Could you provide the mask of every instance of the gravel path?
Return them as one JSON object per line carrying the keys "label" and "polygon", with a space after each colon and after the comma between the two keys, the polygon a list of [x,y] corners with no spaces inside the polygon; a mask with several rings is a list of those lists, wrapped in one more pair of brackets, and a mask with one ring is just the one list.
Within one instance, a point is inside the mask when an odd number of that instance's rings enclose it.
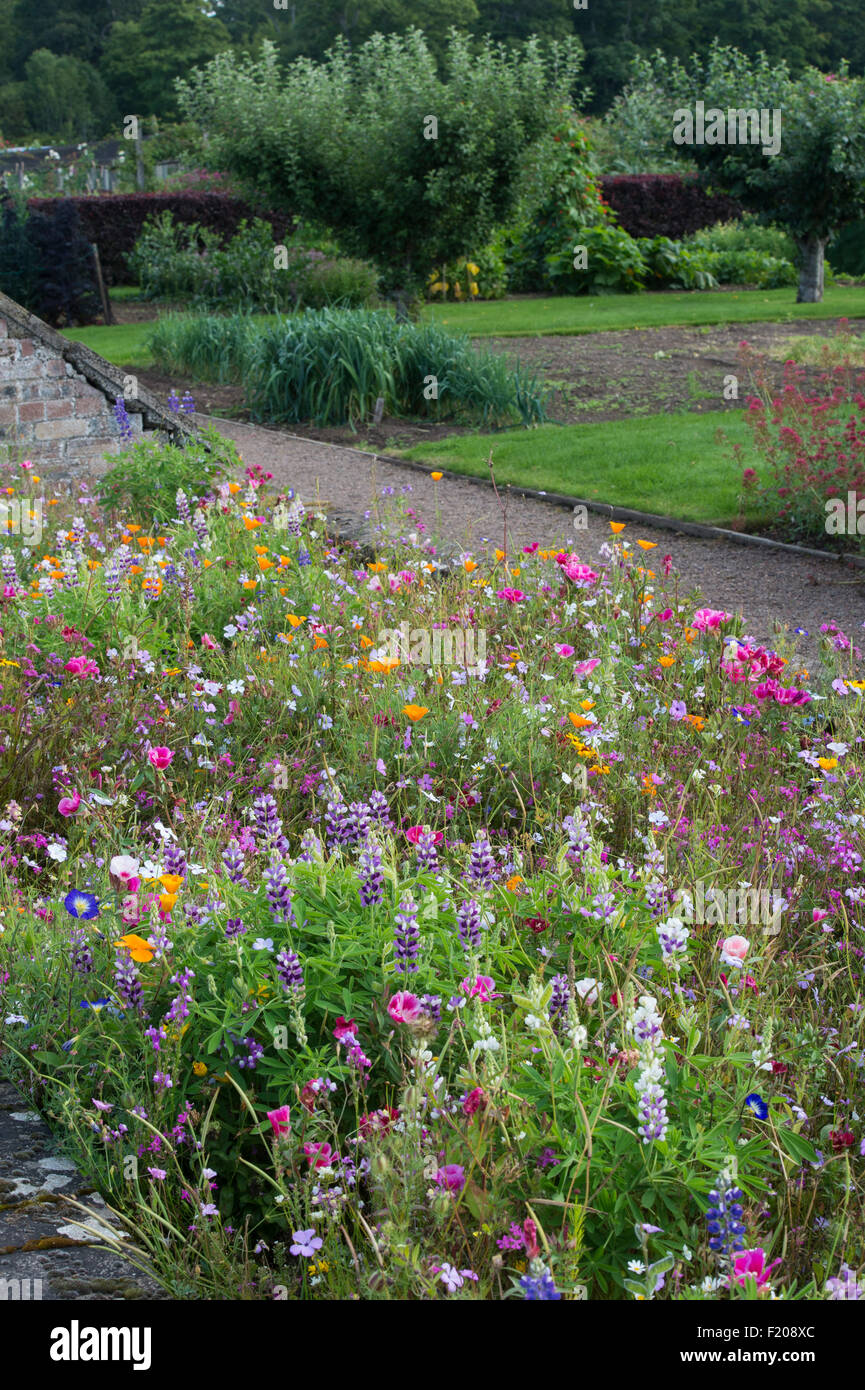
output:
{"label": "gravel path", "polygon": [[[720,540],[705,539],[629,524],[625,536],[658,541],[656,560],[668,552],[681,576],[681,593],[699,589],[709,605],[744,614],[746,633],[774,647],[785,630],[804,628],[811,636],[801,638],[800,653],[814,659],[821,624],[833,620],[865,648],[865,570],[817,559]],[[367,453],[301,438],[281,431],[213,418],[199,417],[236,442],[247,464],[255,463],[273,474],[276,485],[294,487],[307,504],[317,495],[338,509],[360,515],[374,507],[384,488],[392,488],[401,499],[426,523],[428,531],[477,554],[502,544],[502,513],[491,488],[449,476],[436,485],[427,473]],[[561,506],[511,495],[508,508],[509,550],[537,541],[544,547],[559,545],[575,551],[587,562],[597,557],[599,545],[610,538],[609,524],[600,514],[589,512],[587,530],[574,531],[572,515]]]}

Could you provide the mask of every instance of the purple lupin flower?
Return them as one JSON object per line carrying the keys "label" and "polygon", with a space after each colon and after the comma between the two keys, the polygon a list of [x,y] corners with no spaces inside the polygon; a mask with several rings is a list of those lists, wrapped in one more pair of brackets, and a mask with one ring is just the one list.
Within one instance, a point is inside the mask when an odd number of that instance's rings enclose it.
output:
{"label": "purple lupin flower", "polygon": [[457,910],[457,915],[458,932],[467,954],[479,950],[481,943],[481,918],[479,905],[475,899],[471,899],[462,903]]}
{"label": "purple lupin flower", "polygon": [[143,1000],[143,989],[138,974],[137,968],[127,947],[123,947],[117,951],[115,960],[114,981],[116,992],[127,1007],[136,1011],[140,1011]]}
{"label": "purple lupin flower", "polygon": [[132,441],[134,434],[130,419],[125,406],[125,402],[123,397],[118,396],[115,401],[113,412],[116,421],[118,425],[121,439],[125,441]]}
{"label": "purple lupin flower", "polygon": [[404,974],[417,972],[419,968],[417,961],[420,935],[417,919],[417,906],[409,893],[400,903],[395,918],[395,972]]}
{"label": "purple lupin flower", "polygon": [[276,849],[282,856],[289,852],[289,844],[283,832],[283,824],[278,812],[277,802],[270,793],[262,793],[253,801],[253,814],[258,831],[269,846]]}
{"label": "purple lupin flower", "polygon": [[245,884],[245,862],[243,853],[236,838],[232,837],[222,854],[222,861],[226,869],[228,880],[234,884]]}
{"label": "purple lupin flower", "polygon": [[276,957],[276,967],[279,978],[284,990],[293,993],[298,996],[302,996],[305,990],[303,971],[300,961],[296,953],[289,948],[283,948]]}
{"label": "purple lupin flower", "polygon": [[554,1029],[557,1033],[561,1032],[563,1025],[567,1018],[570,1002],[570,987],[567,975],[563,974],[558,974],[553,977],[552,984],[552,992],[548,1008],[549,1017]]}
{"label": "purple lupin flower", "polygon": [[384,878],[381,869],[382,857],[380,848],[374,841],[368,840],[365,848],[361,853],[358,864],[359,893],[362,905],[366,907],[380,905],[383,901]]}
{"label": "purple lupin flower", "polygon": [[328,847],[331,851],[350,842],[351,832],[348,823],[349,810],[347,805],[341,797],[337,797],[328,800],[324,819],[326,836]]}
{"label": "purple lupin flower", "polygon": [[185,391],[180,403],[180,412],[189,414],[195,412],[195,403],[189,390]]}
{"label": "purple lupin flower", "polygon": [[288,923],[296,929],[297,925],[292,905],[288,874],[285,866],[275,853],[270,864],[265,870],[264,875],[268,902],[275,921]]}
{"label": "purple lupin flower", "polygon": [[652,1082],[646,1086],[641,1095],[639,1108],[640,1122],[638,1129],[644,1144],[665,1139],[669,1122],[666,1112],[666,1098],[662,1089],[657,1083]]}
{"label": "purple lupin flower", "polygon": [[489,840],[485,832],[481,831],[476,838],[472,847],[468,872],[468,877],[483,888],[490,888],[493,883],[493,878],[496,866]]}
{"label": "purple lupin flower", "polygon": [[191,513],[187,496],[183,489],[177,489],[175,500],[179,519],[186,524],[191,524]]}
{"label": "purple lupin flower", "polygon": [[70,963],[74,972],[81,975],[92,973],[94,966],[91,948],[83,929],[77,928],[70,934]]}
{"label": "purple lupin flower", "polygon": [[387,799],[381,791],[375,789],[369,796],[369,810],[371,819],[377,823],[383,830],[392,830],[394,825],[390,815]]}
{"label": "purple lupin flower", "polygon": [[320,861],[322,857],[322,846],[319,836],[311,829],[307,829],[301,838],[298,862],[313,864]]}
{"label": "purple lupin flower", "polygon": [[563,828],[568,838],[570,851],[581,862],[584,856],[589,852],[592,842],[591,832],[587,823],[580,813],[575,816],[566,816],[563,821]]}
{"label": "purple lupin flower", "polygon": [[176,842],[170,841],[166,844],[164,853],[165,873],[187,877],[188,867],[185,852]]}
{"label": "purple lupin flower", "polygon": [[365,841],[369,832],[371,821],[369,806],[363,802],[352,802],[344,819],[345,843],[356,844]]}
{"label": "purple lupin flower", "polygon": [[439,867],[435,836],[434,831],[423,829],[417,841],[417,862],[419,871],[435,872]]}
{"label": "purple lupin flower", "polygon": [[227,921],[225,929],[225,935],[226,939],[231,940],[246,932],[248,930],[246,926],[240,918],[234,918]]}

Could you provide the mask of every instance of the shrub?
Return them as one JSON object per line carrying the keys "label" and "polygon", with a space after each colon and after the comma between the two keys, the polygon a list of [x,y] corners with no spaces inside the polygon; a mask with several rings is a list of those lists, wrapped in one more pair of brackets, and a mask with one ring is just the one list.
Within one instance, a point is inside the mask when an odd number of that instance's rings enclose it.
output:
{"label": "shrub", "polygon": [[[242,219],[235,234],[222,246],[217,234],[195,224],[175,225],[171,212],[164,212],[147,222],[130,258],[130,266],[146,298],[188,300],[193,306],[218,310],[278,312],[301,304],[322,305],[338,301],[348,306],[367,305],[375,300],[377,277],[374,267],[366,262],[327,257],[320,251],[303,247],[295,241],[284,247],[274,243],[271,226],[259,217],[248,223]],[[277,264],[277,254],[285,255],[285,263]]]}
{"label": "shrub", "polygon": [[599,181],[602,194],[620,225],[633,236],[652,238],[659,235],[675,238],[681,238],[715,222],[737,217],[741,211],[740,205],[730,198],[702,188],[692,179],[673,174],[602,176]]}
{"label": "shrub", "polygon": [[5,293],[48,323],[57,326],[92,323],[101,313],[92,248],[83,232],[73,200],[55,200],[52,214],[26,209],[7,199],[0,212],[0,285]]}
{"label": "shrub", "polygon": [[666,237],[659,236],[652,239],[639,239],[637,243],[645,260],[650,287],[660,285],[678,288],[704,290],[715,287],[718,282],[711,268],[711,259],[708,254],[699,250],[693,250],[681,242],[674,241]]}
{"label": "shrub", "polygon": [[719,281],[728,284],[747,284],[762,288],[778,288],[796,283],[798,256],[793,240],[783,228],[762,224],[751,214],[746,214],[740,220],[722,222],[698,231],[687,238],[687,246],[705,254],[708,264]]}
{"label": "shrub", "polygon": [[[168,211],[180,223],[193,224],[219,234],[220,241],[225,242],[237,231],[240,222],[254,216],[256,211],[246,202],[223,193],[207,192],[179,192],[175,193],[145,193],[83,196],[68,200],[76,207],[86,239],[98,245],[104,277],[109,285],[133,283],[127,261],[149,217]],[[283,242],[294,221],[290,214],[265,212],[257,210],[272,225],[274,240]],[[51,213],[58,206],[57,199],[30,199],[27,204],[31,209]]]}
{"label": "shrub", "polygon": [[168,522],[177,516],[176,493],[181,490],[191,499],[206,495],[229,470],[237,471],[239,460],[235,444],[211,428],[200,432],[199,437],[182,446],[151,439],[139,440],[116,455],[114,466],[99,478],[97,485],[97,495],[101,506],[111,513],[132,514],[143,523]]}
{"label": "shrub", "polygon": [[507,271],[503,254],[494,242],[481,250],[478,254],[448,264],[431,271],[426,288],[426,297],[431,300],[443,300],[468,301],[472,299],[492,300],[504,297],[507,285]]}
{"label": "shrub", "polygon": [[[855,371],[847,360],[821,375],[818,391],[807,390],[807,371],[790,360],[785,364],[782,390],[774,390],[768,378],[766,357],[745,346],[741,356],[755,392],[748,400],[747,418],[756,448],[766,462],[762,470],[745,469],[742,482],[773,507],[779,532],[788,540],[825,548],[836,546],[845,551],[865,550],[865,536],[844,534],[833,540],[833,531],[827,528],[827,502],[840,498],[846,509],[850,492],[856,501],[865,496],[865,373]],[[845,326],[841,334],[842,340],[850,338]]]}
{"label": "shrub", "polygon": [[[573,231],[572,239],[579,244],[568,245],[562,250],[549,253],[545,258],[550,283],[563,292],[603,294],[640,291],[644,286],[648,267],[639,243],[620,228],[608,225],[581,227]],[[576,268],[574,251],[585,250],[585,269]]]}

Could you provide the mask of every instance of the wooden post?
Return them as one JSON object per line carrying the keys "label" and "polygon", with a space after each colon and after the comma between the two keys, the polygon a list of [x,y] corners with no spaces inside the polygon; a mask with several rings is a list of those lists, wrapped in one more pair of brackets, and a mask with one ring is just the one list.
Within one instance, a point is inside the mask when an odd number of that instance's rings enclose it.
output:
{"label": "wooden post", "polygon": [[104,321],[106,325],[113,325],[115,321],[103,277],[98,247],[95,243],[91,243],[91,248],[93,252],[96,271],[97,282],[100,296]]}

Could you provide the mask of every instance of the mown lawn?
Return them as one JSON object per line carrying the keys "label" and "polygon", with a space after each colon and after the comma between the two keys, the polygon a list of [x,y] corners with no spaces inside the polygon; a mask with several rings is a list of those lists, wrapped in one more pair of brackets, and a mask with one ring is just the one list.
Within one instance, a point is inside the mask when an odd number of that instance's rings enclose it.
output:
{"label": "mown lawn", "polygon": [[792,287],[775,290],[645,293],[636,295],[528,297],[476,303],[430,305],[424,313],[452,330],[463,328],[474,336],[570,336],[596,332],[674,326],[691,326],[764,321],[794,322],[803,318],[865,317],[865,287],[828,287],[822,303],[797,305]]}
{"label": "mown lawn", "polygon": [[[752,524],[766,517],[741,495],[741,465],[733,460],[732,446],[736,441],[748,445],[749,435],[739,412],[661,414],[624,420],[565,426],[548,424],[532,430],[514,429],[489,436],[457,435],[402,451],[404,457],[463,474],[487,476],[490,450],[497,481],[599,501],[712,525],[727,526],[739,515]],[[719,430],[727,437],[727,442],[718,439]]]}

